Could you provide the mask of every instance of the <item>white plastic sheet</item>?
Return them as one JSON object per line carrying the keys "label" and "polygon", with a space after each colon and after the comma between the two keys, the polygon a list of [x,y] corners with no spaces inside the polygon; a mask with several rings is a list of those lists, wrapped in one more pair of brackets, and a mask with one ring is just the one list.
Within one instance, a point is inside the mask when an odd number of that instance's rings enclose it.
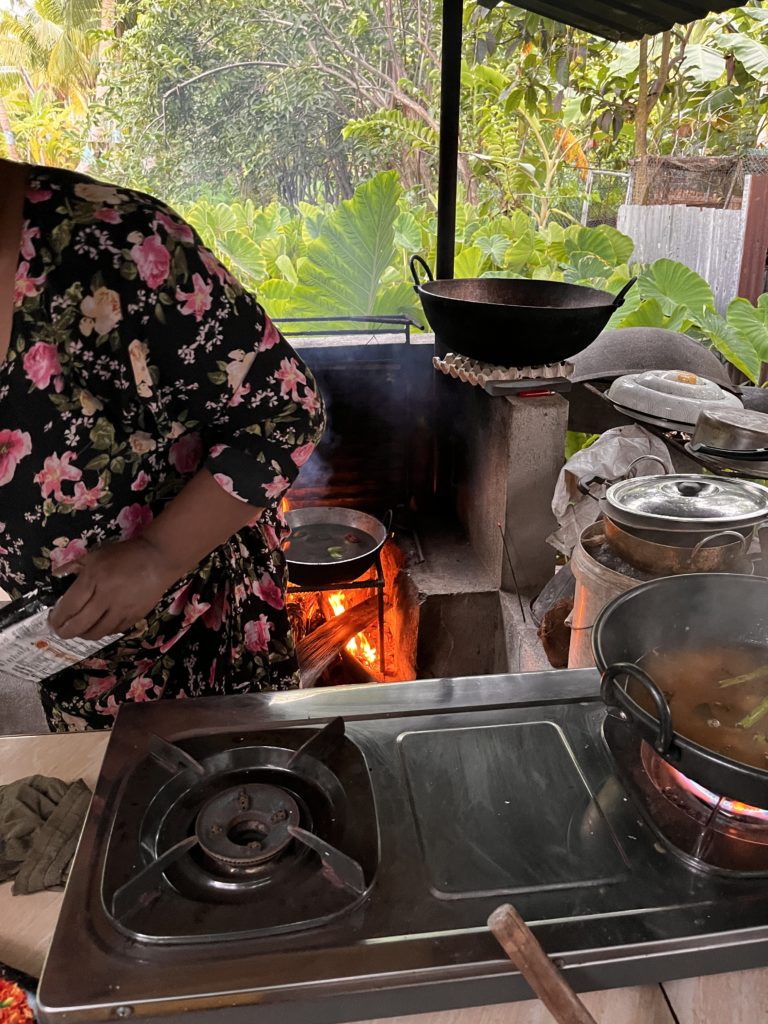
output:
{"label": "white plastic sheet", "polygon": [[[548,539],[549,544],[569,557],[582,531],[597,520],[600,514],[599,502],[594,498],[584,495],[578,489],[578,480],[584,477],[600,476],[611,482],[625,476],[633,462],[644,455],[652,455],[661,459],[669,472],[674,470],[666,445],[640,426],[633,425],[614,428],[605,432],[588,448],[578,452],[568,460],[560,473],[553,497],[552,508],[559,527]],[[642,476],[657,475],[663,471],[657,461],[644,459],[634,468],[633,475]],[[602,490],[596,485],[591,490],[599,497]]]}

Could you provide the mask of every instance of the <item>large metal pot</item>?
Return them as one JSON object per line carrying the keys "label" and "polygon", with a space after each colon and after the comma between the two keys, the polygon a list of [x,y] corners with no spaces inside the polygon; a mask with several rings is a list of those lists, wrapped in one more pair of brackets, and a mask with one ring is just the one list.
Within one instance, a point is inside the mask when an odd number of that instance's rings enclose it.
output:
{"label": "large metal pot", "polygon": [[[321,554],[304,558],[297,555],[299,544],[289,538],[284,547],[290,582],[303,587],[329,586],[355,581],[373,565],[390,532],[392,515],[389,511],[385,516],[386,524],[371,515],[344,507],[328,506],[312,506],[288,511],[284,517],[293,534],[301,532],[305,546],[319,549]],[[345,557],[344,535],[352,532],[358,538],[354,557]],[[335,544],[341,553],[337,558],[331,555],[336,552]]]}
{"label": "large metal pot", "polygon": [[[689,778],[717,794],[761,808],[768,807],[768,771],[738,762],[685,738],[675,731],[667,698],[637,662],[653,650],[666,651],[699,650],[704,647],[753,645],[764,648],[768,645],[768,579],[752,576],[707,573],[667,577],[647,582],[619,596],[603,609],[593,629],[593,649],[597,667],[603,672],[601,694],[609,709],[632,724],[659,754]],[[630,678],[645,689],[653,702],[655,714],[648,713],[626,690]]]}
{"label": "large metal pot", "polygon": [[735,531],[727,530],[703,536],[694,533],[695,545],[678,544],[675,539],[680,535],[672,533],[668,538],[676,543],[666,543],[668,535],[664,534],[665,542],[659,542],[654,534],[648,535],[649,531],[633,531],[624,528],[606,516],[602,522],[605,536],[612,549],[628,563],[638,569],[658,576],[677,575],[695,572],[751,572],[752,567],[745,557],[752,533],[751,529],[746,535]]}
{"label": "large metal pot", "polygon": [[716,533],[726,529],[746,530],[768,520],[768,487],[752,481],[698,474],[670,474],[661,476],[648,476],[620,481],[609,487],[601,504],[606,516],[623,526],[636,530],[651,530],[675,533]]}
{"label": "large metal pot", "polygon": [[[417,254],[410,262],[416,292],[421,301],[426,318],[443,345],[450,350],[480,361],[508,367],[536,366],[559,362],[583,350],[597,337],[634,283],[634,278],[615,296],[600,290],[557,282],[504,278],[480,278],[435,280],[427,263]],[[427,275],[428,283],[422,283],[416,267],[421,266]]]}

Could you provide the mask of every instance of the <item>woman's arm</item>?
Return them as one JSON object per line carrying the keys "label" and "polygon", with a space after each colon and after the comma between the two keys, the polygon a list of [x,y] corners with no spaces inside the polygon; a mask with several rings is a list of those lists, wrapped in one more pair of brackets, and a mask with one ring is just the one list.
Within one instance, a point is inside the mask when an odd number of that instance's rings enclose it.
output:
{"label": "woman's arm", "polygon": [[82,560],[65,567],[64,573],[77,573],[77,578],[50,613],[50,624],[63,639],[78,637],[93,640],[127,630],[150,612],[174,583],[189,572],[205,557],[264,511],[230,495],[216,482],[210,472],[204,469],[197,473],[150,525],[141,538],[108,545],[88,553]]}

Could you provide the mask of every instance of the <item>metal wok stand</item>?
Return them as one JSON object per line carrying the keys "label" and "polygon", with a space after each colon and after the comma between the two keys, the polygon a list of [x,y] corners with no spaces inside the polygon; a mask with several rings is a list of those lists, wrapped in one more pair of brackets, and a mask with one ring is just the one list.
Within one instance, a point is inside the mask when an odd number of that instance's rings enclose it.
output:
{"label": "metal wok stand", "polygon": [[379,550],[373,565],[376,574],[374,578],[366,579],[359,579],[347,582],[342,581],[331,584],[307,586],[292,585],[289,580],[288,592],[298,594],[335,592],[341,590],[375,590],[377,599],[379,646],[379,667],[383,678],[386,672],[385,666],[384,631],[385,605],[384,599],[385,581],[381,560],[381,554]]}

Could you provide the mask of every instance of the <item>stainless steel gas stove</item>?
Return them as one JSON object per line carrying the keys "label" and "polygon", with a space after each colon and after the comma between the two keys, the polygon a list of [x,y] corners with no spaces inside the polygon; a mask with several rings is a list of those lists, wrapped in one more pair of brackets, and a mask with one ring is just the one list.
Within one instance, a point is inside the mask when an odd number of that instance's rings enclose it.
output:
{"label": "stainless steel gas stove", "polygon": [[[759,810],[721,804],[653,765],[622,722],[605,716],[594,671],[576,671],[421,682],[129,706],[117,717],[39,990],[44,1024],[132,1019],[161,1022],[277,1024],[338,1022],[529,998],[531,993],[485,928],[486,918],[500,902],[513,902],[576,988],[585,990],[768,965],[768,837]],[[713,821],[718,855],[708,856]]]}

